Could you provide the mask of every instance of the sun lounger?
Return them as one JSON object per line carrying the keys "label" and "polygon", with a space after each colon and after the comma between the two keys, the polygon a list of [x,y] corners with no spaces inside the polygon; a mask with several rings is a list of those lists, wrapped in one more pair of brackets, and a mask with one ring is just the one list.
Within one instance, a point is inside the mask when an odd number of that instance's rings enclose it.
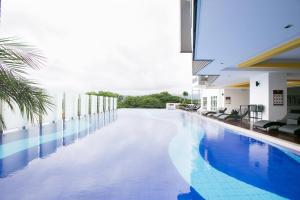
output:
{"label": "sun lounger", "polygon": [[185,105],[184,110],[189,111],[198,111],[196,110],[200,109],[201,106],[200,105],[196,105],[190,104],[186,106]]}
{"label": "sun lounger", "polygon": [[223,109],[219,109],[218,111],[205,111],[201,113],[202,115],[206,116],[218,113],[223,113],[228,109],[226,108],[221,108]]}
{"label": "sun lounger", "polygon": [[214,113],[216,114],[208,115],[209,116],[210,116],[214,118],[218,118],[223,115],[227,115],[224,113]]}
{"label": "sun lounger", "polygon": [[278,130],[281,132],[292,134],[300,134],[300,131],[299,118],[297,119],[288,119],[287,121],[287,125],[285,125],[279,128]]}
{"label": "sun lounger", "polygon": [[248,115],[248,111],[246,111],[241,115],[235,113],[231,114],[224,114],[218,117],[218,119],[223,120],[227,120],[231,119],[236,120],[241,120]]}
{"label": "sun lounger", "polygon": [[282,126],[286,124],[282,121],[271,121],[265,120],[261,120],[256,122],[252,125],[255,127],[259,128],[266,129],[270,127],[278,126]]}
{"label": "sun lounger", "polygon": [[196,110],[200,109],[201,106],[199,105],[194,105],[190,107],[189,110],[190,111],[198,111]]}
{"label": "sun lounger", "polygon": [[283,119],[276,121],[262,120],[258,121],[253,124],[254,127],[259,128],[265,129],[275,126],[282,126],[286,124],[288,119],[298,119],[300,116],[300,114],[294,113],[288,113]]}
{"label": "sun lounger", "polygon": [[188,104],[187,106],[186,104],[183,108],[184,110],[189,111],[190,110],[192,105]]}
{"label": "sun lounger", "polygon": [[285,125],[281,127],[278,129],[278,131],[291,134],[298,134],[299,136],[300,132],[300,125]]}
{"label": "sun lounger", "polygon": [[216,114],[216,111],[205,111],[201,113],[202,115],[206,116],[210,114]]}

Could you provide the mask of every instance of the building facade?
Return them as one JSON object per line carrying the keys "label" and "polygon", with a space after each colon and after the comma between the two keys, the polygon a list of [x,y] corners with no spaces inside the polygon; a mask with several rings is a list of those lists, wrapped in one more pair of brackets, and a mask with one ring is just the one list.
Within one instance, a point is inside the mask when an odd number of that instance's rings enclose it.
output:
{"label": "building facade", "polygon": [[199,0],[181,0],[181,53],[191,53],[192,60],[193,86],[201,89],[202,109],[214,110],[218,107],[227,107],[229,111],[238,108],[243,105],[262,105],[264,109],[261,118],[269,120],[278,120],[282,118],[289,112],[299,112],[300,106],[300,2],[291,0],[283,1],[261,0],[251,0],[241,1],[237,0],[221,1]]}

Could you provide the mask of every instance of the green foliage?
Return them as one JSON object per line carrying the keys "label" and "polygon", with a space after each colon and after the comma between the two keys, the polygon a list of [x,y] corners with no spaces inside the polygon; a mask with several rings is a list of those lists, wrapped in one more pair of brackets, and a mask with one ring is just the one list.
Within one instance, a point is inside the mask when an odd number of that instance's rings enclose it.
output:
{"label": "green foliage", "polygon": [[110,97],[114,97],[118,99],[118,108],[165,108],[166,104],[171,102],[173,103],[177,103],[182,102],[183,98],[169,94],[168,92],[163,92],[155,94],[140,96],[126,96],[120,95],[116,93],[107,91],[100,91],[98,92],[88,92],[85,94],[90,95],[101,96]]}
{"label": "green foliage", "polygon": [[184,91],[182,95],[184,96],[183,102],[181,103],[186,104],[186,97],[188,96],[188,92],[186,91]]}
{"label": "green foliage", "polygon": [[188,96],[188,92],[186,91],[184,91],[183,94],[184,97]]}
{"label": "green foliage", "polygon": [[113,97],[118,98],[119,96],[119,94],[107,91],[99,91],[98,94],[98,96]]}
{"label": "green foliage", "polygon": [[119,108],[165,108],[166,104],[171,102],[174,103],[178,103],[182,101],[182,98],[177,96],[174,96],[170,94],[167,92],[160,92],[162,93],[148,95],[140,96],[127,96],[125,97],[121,100],[119,100],[118,105]]}
{"label": "green foliage", "polygon": [[100,91],[96,92],[93,91],[85,93],[88,95],[100,96],[109,97],[113,97],[118,98],[120,95],[119,94],[107,91]]}
{"label": "green foliage", "polygon": [[[27,45],[16,42],[16,40],[11,38],[0,38],[0,104],[4,103],[9,106],[11,110],[15,110],[15,106],[19,108],[22,115],[32,122],[41,119],[41,116],[46,113],[47,108],[51,108],[53,105],[50,100],[50,96],[47,95],[45,90],[39,88],[35,82],[27,79],[26,77],[28,69],[39,69],[44,63],[44,59],[37,50]],[[2,115],[0,110],[0,131],[5,129],[5,122]]]}

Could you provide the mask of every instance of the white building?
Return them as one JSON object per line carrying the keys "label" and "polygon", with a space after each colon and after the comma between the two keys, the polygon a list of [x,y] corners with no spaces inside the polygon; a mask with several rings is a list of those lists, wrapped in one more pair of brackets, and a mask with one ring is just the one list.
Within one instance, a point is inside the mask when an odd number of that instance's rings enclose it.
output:
{"label": "white building", "polygon": [[[299,112],[300,106],[300,1],[279,1],[267,0],[263,1],[257,0],[245,1],[233,0],[225,1],[195,0],[181,0],[181,53],[192,53],[193,87],[201,89],[200,95],[202,102],[202,109],[213,110],[224,106],[229,110],[234,109],[239,109],[240,105],[263,105],[264,109],[261,118],[269,120],[278,120],[284,117],[287,112]],[[281,8],[280,12],[275,8]]]}

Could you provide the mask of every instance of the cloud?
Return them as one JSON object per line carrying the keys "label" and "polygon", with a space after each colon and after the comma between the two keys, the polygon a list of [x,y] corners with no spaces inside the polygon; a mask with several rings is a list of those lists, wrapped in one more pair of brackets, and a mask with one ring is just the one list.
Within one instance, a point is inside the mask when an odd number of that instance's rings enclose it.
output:
{"label": "cloud", "polygon": [[116,0],[112,1],[94,0],[81,1],[77,0],[10,0],[2,2],[2,19],[1,29],[2,35],[19,37],[23,40],[38,46],[44,53],[47,58],[47,66],[40,71],[31,73],[33,78],[37,80],[45,87],[53,90],[57,89],[64,90],[111,90],[128,94],[140,94],[165,90],[173,92],[181,92],[190,88],[191,78],[191,55],[179,54],[179,3],[172,0]]}

